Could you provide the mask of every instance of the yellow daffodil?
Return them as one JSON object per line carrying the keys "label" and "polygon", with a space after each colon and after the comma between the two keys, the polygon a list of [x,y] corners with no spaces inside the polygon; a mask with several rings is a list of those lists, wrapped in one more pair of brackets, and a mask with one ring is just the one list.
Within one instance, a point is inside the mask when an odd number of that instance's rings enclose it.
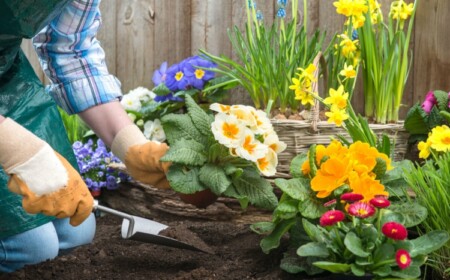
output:
{"label": "yellow daffodil", "polygon": [[336,10],[338,14],[341,14],[347,17],[349,17],[352,15],[353,9],[353,0],[340,0],[333,3],[333,5],[337,8]]}
{"label": "yellow daffodil", "polygon": [[344,86],[340,85],[338,89],[339,90],[336,90],[332,88],[330,88],[329,93],[329,97],[325,98],[323,102],[328,105],[335,106],[336,109],[342,110],[346,108],[347,106],[348,101],[349,93],[344,91]]}
{"label": "yellow daffodil", "polygon": [[344,76],[347,79],[355,78],[357,73],[353,66],[354,65],[347,65],[345,62],[344,67],[344,69],[340,71],[340,75]]}
{"label": "yellow daffodil", "polygon": [[400,0],[398,1],[393,1],[391,5],[391,8],[390,15],[392,19],[396,19],[401,21],[405,21],[406,20],[411,16],[414,9],[414,4],[412,3],[408,4],[403,1],[404,0]]}
{"label": "yellow daffodil", "polygon": [[330,111],[325,113],[325,114],[328,118],[327,122],[336,124],[337,127],[342,126],[342,123],[349,118],[349,115],[345,112],[347,111],[334,107],[332,107]]}
{"label": "yellow daffodil", "polygon": [[235,148],[239,146],[242,141],[244,134],[245,126],[233,115],[228,115],[221,113],[215,114],[215,121],[211,124],[211,128],[214,136],[217,141],[222,144],[229,148]]}
{"label": "yellow daffodil", "polygon": [[342,55],[347,58],[351,57],[357,50],[357,45],[359,41],[357,40],[352,40],[345,34],[340,34],[339,37],[341,40],[340,45],[342,50]]}

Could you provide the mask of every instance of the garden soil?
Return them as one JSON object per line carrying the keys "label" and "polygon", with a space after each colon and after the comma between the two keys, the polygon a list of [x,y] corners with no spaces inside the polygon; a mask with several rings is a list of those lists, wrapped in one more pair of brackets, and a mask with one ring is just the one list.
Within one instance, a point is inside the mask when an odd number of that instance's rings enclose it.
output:
{"label": "garden soil", "polygon": [[216,253],[210,254],[149,244],[128,240],[123,240],[120,235],[121,219],[107,215],[97,218],[97,230],[95,238],[92,244],[80,247],[68,254],[37,265],[28,266],[21,270],[11,274],[0,276],[0,280],[11,279],[72,279],[76,280],[109,279],[169,279],[173,280],[220,279],[300,279],[281,271],[279,264],[283,251],[278,250],[267,255],[262,252],[259,246],[260,237],[249,229],[248,225],[238,224],[232,222],[208,221],[164,221],[176,227],[187,227],[205,242]]}

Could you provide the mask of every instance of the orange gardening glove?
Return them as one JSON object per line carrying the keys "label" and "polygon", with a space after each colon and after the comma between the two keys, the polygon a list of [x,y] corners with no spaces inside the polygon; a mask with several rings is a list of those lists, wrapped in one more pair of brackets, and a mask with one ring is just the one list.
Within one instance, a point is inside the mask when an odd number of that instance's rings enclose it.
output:
{"label": "orange gardening glove", "polygon": [[23,197],[22,204],[25,211],[32,214],[40,213],[61,218],[70,217],[70,224],[76,226],[82,223],[92,212],[93,199],[83,180],[76,170],[68,163],[66,159],[56,152],[45,142],[12,120],[8,118],[0,124],[0,164],[11,177],[8,183],[8,188]]}
{"label": "orange gardening glove", "polygon": [[124,162],[130,175],[136,180],[153,186],[157,188],[166,189],[170,187],[166,178],[166,174],[170,165],[170,162],[161,162],[160,159],[166,153],[169,148],[165,143],[147,140],[139,128],[135,125],[128,125],[118,132],[113,141],[111,148],[113,153]]}

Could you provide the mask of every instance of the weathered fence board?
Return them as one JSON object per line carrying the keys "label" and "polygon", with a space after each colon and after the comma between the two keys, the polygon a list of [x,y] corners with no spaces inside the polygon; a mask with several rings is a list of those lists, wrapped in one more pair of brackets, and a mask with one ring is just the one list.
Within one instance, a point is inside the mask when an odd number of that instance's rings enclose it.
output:
{"label": "weathered fence board", "polygon": [[[205,49],[215,54],[222,54],[234,57],[227,35],[227,29],[236,26],[244,28],[246,20],[245,6],[248,0],[103,0],[101,7],[103,18],[103,25],[98,36],[106,53],[106,59],[110,72],[118,77],[125,93],[138,86],[152,87],[151,78],[154,70],[164,61],[175,63],[191,55],[197,54],[198,49]],[[446,20],[450,13],[450,1],[429,0],[420,2],[416,19],[415,29],[411,50],[414,54],[414,62],[411,69],[408,83],[405,90],[403,116],[409,106],[422,99],[428,90],[439,89],[450,91],[450,54],[447,50],[450,40],[450,31],[446,30]],[[344,17],[337,14],[333,5],[334,0],[311,0],[307,2],[308,16],[308,31],[312,32],[317,29],[326,30],[329,38],[336,32],[342,32]],[[256,0],[258,8],[263,12],[265,22],[271,22],[276,14],[276,0]],[[23,49],[31,59],[31,62],[39,77],[44,80],[44,75],[40,68],[29,41],[23,42]],[[237,91],[229,100],[234,103],[250,103],[249,97],[242,91]],[[355,106],[360,110],[363,105],[361,93],[354,95]],[[379,0],[386,15],[392,0]],[[298,14],[303,18],[304,8],[301,0]],[[358,91],[362,90],[359,84]]]}

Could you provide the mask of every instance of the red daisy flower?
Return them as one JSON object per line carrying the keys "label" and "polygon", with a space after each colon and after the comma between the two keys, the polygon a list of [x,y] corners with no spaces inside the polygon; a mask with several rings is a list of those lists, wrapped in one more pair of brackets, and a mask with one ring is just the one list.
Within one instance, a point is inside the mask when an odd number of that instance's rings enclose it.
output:
{"label": "red daisy flower", "polygon": [[335,205],[337,201],[335,200],[337,199],[333,199],[323,204],[324,207],[329,207]]}
{"label": "red daisy flower", "polygon": [[355,216],[359,218],[366,218],[372,216],[375,212],[375,208],[371,205],[367,203],[361,202],[357,202],[350,204],[350,206],[348,208],[348,213],[353,216]]}
{"label": "red daisy flower", "polygon": [[341,195],[340,199],[345,201],[348,202],[354,202],[362,200],[364,197],[363,195],[356,193],[345,193]]}
{"label": "red daisy flower", "polygon": [[386,208],[390,206],[390,201],[384,196],[376,196],[376,197],[370,200],[370,204],[378,208]]}
{"label": "red daisy flower", "polygon": [[400,269],[405,269],[409,267],[411,263],[411,258],[409,252],[403,249],[399,249],[396,253],[396,261]]}
{"label": "red daisy flower", "polygon": [[396,240],[403,240],[407,238],[407,234],[408,234],[406,229],[402,224],[395,222],[387,222],[382,226],[382,230],[383,234],[389,238]]}
{"label": "red daisy flower", "polygon": [[321,216],[320,221],[320,225],[323,226],[330,226],[336,224],[336,223],[341,221],[344,220],[345,216],[345,215],[342,211],[338,210],[331,210],[326,212]]}

